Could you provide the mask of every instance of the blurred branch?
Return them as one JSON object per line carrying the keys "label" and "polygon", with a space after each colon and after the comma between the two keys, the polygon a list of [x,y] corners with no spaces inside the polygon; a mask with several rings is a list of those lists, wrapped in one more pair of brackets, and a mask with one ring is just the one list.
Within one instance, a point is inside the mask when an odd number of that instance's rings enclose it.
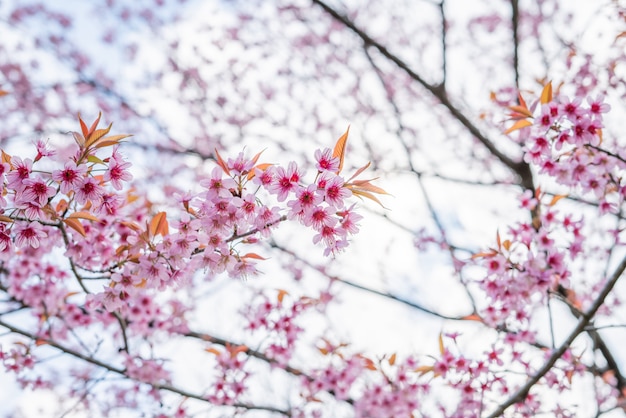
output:
{"label": "blurred branch", "polygon": [[[71,348],[62,345],[52,340],[47,339],[43,339],[34,334],[8,323],[0,318],[0,326],[5,328],[16,334],[21,335],[33,341],[37,341],[59,350],[69,355],[101,368],[129,379],[134,380],[126,374],[126,370],[112,365],[105,362],[79,352]],[[191,398],[205,402],[209,402],[205,396],[187,391],[169,384],[140,382],[151,386],[157,390],[163,390],[180,395],[186,398]],[[289,411],[270,406],[254,405],[239,403],[235,403],[227,406],[249,410],[261,410],[280,414],[286,416],[292,416]]]}
{"label": "blurred branch", "polygon": [[469,319],[466,319],[476,313],[474,312],[467,315],[457,316],[450,316],[435,311],[418,304],[389,293],[387,293],[373,289],[349,280],[330,275],[325,271],[325,267],[320,265],[316,265],[302,257],[299,256],[294,252],[282,246],[274,241],[271,241],[270,246],[277,249],[290,256],[298,260],[304,264],[322,274],[332,281],[340,283],[344,285],[400,303],[422,312],[433,316],[442,319],[457,321],[464,321]]}
{"label": "blurred branch", "polygon": [[518,33],[519,19],[519,7],[518,0],[511,0],[512,15],[511,17],[512,25],[513,47],[513,65],[516,89],[519,91],[520,88],[519,83],[519,37]]}
{"label": "blurred branch", "polygon": [[359,28],[347,17],[341,14],[321,0],[312,0],[313,3],[318,5],[327,13],[357,35],[364,43],[366,47],[370,47],[375,49],[408,75],[412,79],[417,82],[434,96],[452,115],[456,119],[481,143],[491,152],[491,154],[512,171],[519,177],[521,187],[530,190],[534,192],[535,187],[532,173],[529,165],[522,160],[516,161],[505,154],[470,121],[450,100],[442,86],[430,84],[396,55],[392,53],[384,46],[372,38],[364,31]]}

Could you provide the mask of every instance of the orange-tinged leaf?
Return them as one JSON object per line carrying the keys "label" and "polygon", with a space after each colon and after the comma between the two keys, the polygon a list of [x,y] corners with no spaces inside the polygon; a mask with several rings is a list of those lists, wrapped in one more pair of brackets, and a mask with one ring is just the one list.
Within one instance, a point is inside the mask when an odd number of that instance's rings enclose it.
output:
{"label": "orange-tinged leaf", "polygon": [[550,203],[549,204],[550,207],[554,206],[558,201],[562,199],[567,197],[569,195],[555,195],[552,199]]}
{"label": "orange-tinged leaf", "polygon": [[546,104],[552,101],[552,85],[550,80],[544,87],[541,94],[540,99],[540,103],[542,104]]}
{"label": "orange-tinged leaf", "polygon": [[512,243],[511,242],[511,241],[507,239],[508,240],[505,240],[502,244],[502,245],[505,249],[505,250],[509,251]]}
{"label": "orange-tinged leaf", "polygon": [[486,257],[492,257],[497,254],[497,252],[493,250],[489,251],[476,253],[471,256],[472,259]]}
{"label": "orange-tinged leaf", "polygon": [[83,138],[87,138],[89,134],[89,130],[86,125],[84,121],[82,119],[79,112],[78,117],[81,128],[82,136]]}
{"label": "orange-tinged leaf", "polygon": [[[101,118],[102,114],[100,111],[99,114],[96,120],[94,121],[89,129],[88,135],[91,136],[94,132],[98,125]],[[87,136],[86,134],[85,136]],[[110,127],[109,128],[110,130]]]}
{"label": "orange-tinged leaf", "polygon": [[531,121],[524,119],[520,120],[516,122],[509,128],[504,132],[504,134],[508,134],[516,130],[517,130],[530,126],[532,126],[533,123]]}
{"label": "orange-tinged leaf", "polygon": [[385,209],[387,209],[374,195],[368,192],[360,190],[354,189],[352,189],[352,193],[358,197],[363,198],[367,198],[377,203],[382,207]]}
{"label": "orange-tinged leaf", "polygon": [[14,221],[13,219],[4,215],[0,215],[0,222],[11,223],[15,222]]}
{"label": "orange-tinged leaf", "polygon": [[68,203],[65,199],[61,199],[57,204],[55,209],[58,214],[61,214],[66,211],[68,207]]}
{"label": "orange-tinged leaf", "polygon": [[463,317],[460,319],[465,320],[469,320],[474,321],[483,322],[482,318],[477,314],[474,313]]}
{"label": "orange-tinged leaf", "polygon": [[521,93],[518,93],[518,100],[520,104],[520,106],[524,108],[524,109],[528,109],[528,107]]}
{"label": "orange-tinged leaf", "polygon": [[429,366],[423,365],[424,366],[420,366],[414,369],[414,371],[423,375],[427,373],[431,372],[435,369],[434,368],[433,366]]}
{"label": "orange-tinged leaf", "polygon": [[237,346],[227,346],[228,351],[230,352],[231,358],[233,358],[237,356],[237,354],[248,351],[248,347],[245,345],[239,345]]}
{"label": "orange-tinged leaf", "polygon": [[248,258],[261,260],[265,260],[267,259],[255,253],[248,253],[244,255],[239,258]]}
{"label": "orange-tinged leaf", "polygon": [[318,349],[323,355],[327,355],[329,354],[329,350],[327,348],[323,347],[318,347]]}
{"label": "orange-tinged leaf", "polygon": [[73,138],[74,136],[75,141],[80,148],[83,148],[85,144],[85,141],[84,136],[76,132],[72,132]]}
{"label": "orange-tinged leaf", "polygon": [[130,134],[120,134],[118,135],[114,135],[102,138],[98,141],[94,141],[94,146],[97,150],[98,149],[110,146],[116,145],[123,139],[134,136]]}
{"label": "orange-tinged leaf", "polygon": [[371,165],[371,162],[368,162],[367,164],[357,170],[347,182],[348,183],[357,177]]}
{"label": "orange-tinged leaf", "polygon": [[216,148],[215,150],[215,152],[217,163],[222,169],[226,174],[230,176],[230,172],[227,165],[222,158]]}
{"label": "orange-tinged leaf", "polygon": [[98,140],[102,138],[109,133],[112,127],[112,123],[106,128],[102,129],[98,129],[91,133],[87,141],[87,146],[89,147],[96,143]]}
{"label": "orange-tinged leaf", "polygon": [[262,163],[257,165],[251,170],[250,171],[247,176],[247,179],[250,180],[255,177],[255,169],[260,169],[258,170],[264,171],[268,168],[274,164],[268,163]]}
{"label": "orange-tinged leaf", "polygon": [[377,370],[377,368],[374,362],[369,358],[362,355],[358,355],[358,357],[362,359],[365,363],[365,367],[370,370],[375,371]]}
{"label": "orange-tinged leaf", "polygon": [[261,151],[255,155],[252,159],[252,160],[255,165],[260,157],[260,155],[266,150],[263,150]]}
{"label": "orange-tinged leaf", "polygon": [[444,334],[440,333],[438,338],[439,348],[440,353],[443,355],[445,351],[445,349],[443,341],[443,335]]}
{"label": "orange-tinged leaf", "polygon": [[158,212],[153,218],[150,223],[149,230],[150,236],[155,236],[159,234],[165,237],[169,233],[167,220],[166,217],[166,212]]}
{"label": "orange-tinged leaf", "polygon": [[139,283],[134,285],[135,288],[145,288],[146,284],[147,284],[147,280],[144,278],[143,277]]}
{"label": "orange-tinged leaf", "polygon": [[90,213],[88,212],[80,211],[78,212],[73,213],[67,217],[70,218],[78,218],[98,222],[99,220],[97,217]]}
{"label": "orange-tinged leaf", "polygon": [[41,339],[37,339],[35,342],[36,347],[37,346],[40,346],[50,344],[45,340]]}
{"label": "orange-tinged leaf", "polygon": [[502,245],[501,244],[501,240],[500,235],[498,230],[497,232],[497,237],[496,235],[497,241],[497,246],[500,251]]}
{"label": "orange-tinged leaf", "polygon": [[10,165],[11,165],[11,159],[12,157],[3,150],[1,151],[2,157],[1,155],[2,163],[6,163]]}
{"label": "orange-tinged leaf", "polygon": [[135,231],[136,232],[140,232],[141,230],[141,228],[137,223],[129,221],[122,221],[121,224]]}
{"label": "orange-tinged leaf", "polygon": [[289,294],[286,290],[280,289],[278,289],[278,293],[277,298],[280,304],[281,303],[283,302],[284,296]]}
{"label": "orange-tinged leaf", "polygon": [[351,188],[349,187],[353,185],[360,190],[368,191],[368,192],[388,195],[388,193],[383,189],[370,183],[372,181],[376,180],[377,178],[373,179],[367,180],[354,180],[351,184],[347,184],[346,187]]}
{"label": "orange-tinged leaf", "polygon": [[222,353],[221,351],[215,348],[211,347],[210,348],[206,348],[205,351],[213,354],[217,356],[221,355]]}
{"label": "orange-tinged leaf", "polygon": [[391,366],[393,366],[395,364],[396,358],[396,353],[395,353],[391,355],[388,361]]}
{"label": "orange-tinged leaf", "polygon": [[529,109],[525,107],[517,105],[507,107],[514,112],[511,116],[516,119],[522,117],[531,117],[533,116]]}
{"label": "orange-tinged leaf", "polygon": [[346,131],[338,140],[334,147],[332,156],[338,158],[339,158],[339,167],[337,171],[337,175],[341,172],[343,165],[345,154],[346,146],[350,127],[349,125]]}
{"label": "orange-tinged leaf", "polygon": [[68,226],[76,231],[84,237],[86,236],[86,232],[85,232],[84,228],[79,220],[74,218],[72,219],[68,218],[63,220],[64,223]]}

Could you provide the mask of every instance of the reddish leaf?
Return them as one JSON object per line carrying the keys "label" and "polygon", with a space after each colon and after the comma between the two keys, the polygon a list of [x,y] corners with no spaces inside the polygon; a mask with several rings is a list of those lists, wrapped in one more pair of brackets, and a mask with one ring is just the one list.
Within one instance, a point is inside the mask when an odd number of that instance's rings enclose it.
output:
{"label": "reddish leaf", "polygon": [[548,82],[544,87],[541,94],[540,101],[542,104],[546,104],[552,101],[552,86],[551,82]]}
{"label": "reddish leaf", "polygon": [[257,165],[251,170],[250,171],[247,176],[248,180],[250,180],[255,177],[255,170],[253,169],[258,169],[262,171],[264,171],[268,168],[274,164],[268,163],[262,163]]}
{"label": "reddish leaf", "polygon": [[267,259],[255,253],[248,253],[244,255],[239,258],[245,259],[243,258],[248,258],[261,260],[265,260]]}
{"label": "reddish leaf", "polygon": [[552,207],[553,206],[560,200],[567,197],[569,195],[555,195],[552,199],[548,206]]}
{"label": "reddish leaf", "polygon": [[396,355],[395,353],[391,355],[388,361],[391,366],[393,366],[395,363],[396,359]]}
{"label": "reddish leaf", "polygon": [[278,289],[278,294],[277,298],[280,304],[281,303],[283,302],[284,296],[289,294],[287,291],[282,289]]}
{"label": "reddish leaf", "polygon": [[[100,111],[99,114],[96,120],[94,121],[89,129],[88,135],[91,136],[94,132],[98,125],[101,118],[102,114]],[[110,130],[110,125],[109,128]],[[87,136],[86,134],[85,136]]]}
{"label": "reddish leaf", "polygon": [[0,97],[4,96],[9,94],[9,92],[4,90],[0,90]]}
{"label": "reddish leaf", "polygon": [[343,166],[345,154],[346,146],[350,127],[349,125],[346,131],[338,140],[333,150],[333,157],[339,158],[339,167],[337,171],[338,175],[341,171]]}
{"label": "reddish leaf", "polygon": [[222,169],[226,174],[230,176],[230,172],[227,165],[222,158],[217,150],[218,149],[214,149],[215,152],[217,163]]}
{"label": "reddish leaf", "polygon": [[483,322],[482,318],[478,315],[474,313],[463,317],[460,319],[464,320],[468,320],[473,321]]}
{"label": "reddish leaf", "polygon": [[371,165],[371,162],[368,162],[367,164],[357,170],[348,181],[349,182],[356,178],[357,177]]}
{"label": "reddish leaf", "polygon": [[154,237],[159,234],[165,236],[169,234],[168,223],[166,217],[166,212],[158,212],[153,218],[150,223],[149,230],[150,236]]}
{"label": "reddish leaf", "polygon": [[519,120],[513,125],[504,132],[504,134],[508,134],[516,130],[517,130],[530,126],[532,126],[532,122],[526,119],[521,119],[523,120]]}
{"label": "reddish leaf", "polygon": [[89,130],[86,125],[84,121],[82,119],[79,112],[78,117],[81,128],[82,136],[83,138],[87,138],[89,135]]}
{"label": "reddish leaf", "polygon": [[84,237],[86,236],[86,232],[85,232],[84,228],[79,220],[74,218],[68,218],[63,220],[64,223],[68,226],[76,231]]}
{"label": "reddish leaf", "polygon": [[440,333],[438,338],[439,346],[439,350],[442,355],[444,354],[445,350],[444,344],[443,341],[443,335],[444,334]]}
{"label": "reddish leaf", "polygon": [[88,212],[80,211],[78,212],[72,213],[72,214],[68,216],[68,219],[78,218],[98,222],[99,220],[97,217],[90,213]]}
{"label": "reddish leaf", "polygon": [[11,165],[11,159],[12,157],[3,150],[1,152],[1,157],[2,163],[6,163],[10,165]]}

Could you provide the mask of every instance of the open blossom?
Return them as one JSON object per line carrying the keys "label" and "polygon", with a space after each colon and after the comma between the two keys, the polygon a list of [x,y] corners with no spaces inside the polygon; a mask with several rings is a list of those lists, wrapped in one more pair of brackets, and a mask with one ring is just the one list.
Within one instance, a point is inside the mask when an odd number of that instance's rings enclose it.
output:
{"label": "open blossom", "polygon": [[348,198],[352,195],[351,191],[344,187],[344,181],[342,177],[338,176],[334,176],[325,182],[325,187],[322,189],[320,191],[323,196],[324,200],[331,206],[338,208],[343,207],[344,203],[344,199]]}
{"label": "open blossom", "polygon": [[64,168],[60,170],[56,170],[52,172],[52,179],[59,183],[61,193],[68,194],[72,190],[76,189],[80,185],[87,170],[85,166],[77,166],[74,161],[67,161],[64,166]]}
{"label": "open blossom", "polygon": [[104,174],[104,181],[110,181],[113,186],[116,190],[121,190],[123,186],[122,187],[122,182],[126,182],[132,180],[133,176],[127,169],[132,165],[128,162],[123,161],[119,161],[116,159],[111,159],[108,167]]}
{"label": "open blossom", "polygon": [[315,167],[320,171],[327,171],[336,172],[339,170],[339,166],[340,162],[339,158],[332,156],[332,152],[328,147],[323,150],[316,150],[314,155],[317,162]]}
{"label": "open blossom", "polygon": [[278,194],[277,199],[281,202],[285,200],[290,192],[294,192],[301,178],[301,174],[299,171],[295,162],[290,162],[286,171],[283,167],[276,168],[274,182],[269,186],[268,190],[272,193]]}
{"label": "open blossom", "polygon": [[28,178],[29,178],[32,169],[33,161],[27,158],[23,160],[18,157],[11,157],[11,164],[13,168],[7,175],[7,186],[16,190],[22,190],[25,186],[22,182]]}
{"label": "open blossom", "polygon": [[207,194],[207,199],[211,200],[217,198],[227,199],[232,198],[232,194],[229,190],[236,188],[236,182],[231,178],[223,178],[223,170],[219,167],[214,167],[209,178],[201,181],[199,185],[208,189]]}
{"label": "open blossom", "polygon": [[23,184],[27,186],[23,191],[18,201],[33,202],[37,204],[41,207],[45,206],[50,198],[56,194],[56,190],[52,187],[48,186],[44,180],[40,178],[30,178],[23,181]]}
{"label": "open blossom", "polygon": [[86,177],[82,182],[76,190],[76,199],[79,204],[84,204],[88,201],[97,201],[101,197],[103,193],[103,189],[93,177]]}
{"label": "open blossom", "polygon": [[15,236],[15,242],[18,247],[24,247],[29,246],[37,249],[40,245],[40,240],[48,235],[43,229],[42,225],[37,222],[33,221],[31,222],[26,222],[16,223],[14,228]]}

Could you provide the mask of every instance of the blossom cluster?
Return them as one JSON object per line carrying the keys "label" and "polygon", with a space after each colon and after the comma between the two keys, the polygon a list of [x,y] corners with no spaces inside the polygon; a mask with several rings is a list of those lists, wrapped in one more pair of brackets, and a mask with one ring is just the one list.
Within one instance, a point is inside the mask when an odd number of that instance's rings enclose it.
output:
{"label": "blossom cluster", "polygon": [[577,189],[585,193],[590,193],[600,200],[599,207],[601,213],[616,212],[626,196],[626,185],[622,184],[620,172],[626,169],[626,159],[602,148],[603,114],[610,110],[610,105],[604,102],[602,96],[595,98],[588,97],[585,104],[579,97],[572,99],[565,96],[560,96],[541,105],[538,116],[530,129],[531,133],[526,145],[525,161],[535,164],[539,168],[539,172],[548,175],[560,184]]}
{"label": "blossom cluster", "polygon": [[[12,156],[3,151],[0,162],[0,179],[3,189],[0,199],[0,258],[3,267],[0,283],[17,309],[27,308],[39,321],[35,335],[42,341],[68,342],[81,330],[88,332],[102,327],[111,329],[123,354],[120,370],[139,387],[168,384],[171,378],[164,362],[132,348],[156,334],[186,335],[189,331],[186,315],[191,307],[162,290],[180,288],[201,277],[200,271],[212,276],[224,272],[233,277],[244,277],[256,272],[255,263],[265,258],[252,250],[283,222],[294,221],[315,231],[313,242],[323,245],[327,255],[335,254],[348,246],[348,237],[358,232],[357,222],[361,219],[348,199],[354,194],[375,199],[371,193],[385,193],[366,180],[355,179],[367,166],[360,170],[348,181],[339,175],[343,163],[346,134],[336,150],[318,150],[315,155],[316,173],[307,183],[302,169],[293,161],[287,167],[258,163],[259,155],[249,158],[243,153],[225,160],[216,152],[218,165],[199,185],[199,191],[180,194],[170,212],[155,212],[147,199],[125,185],[131,180],[130,164],[120,152],[120,141],[128,135],[109,135],[111,127],[98,128],[99,118],[89,127],[80,119],[81,131],[72,133],[76,144],[69,148],[54,149],[45,141],[38,141],[32,158]],[[319,303],[305,297],[287,306],[281,299],[278,304],[262,303],[249,312],[250,328],[267,330],[276,337],[266,350],[267,356],[283,366],[289,361],[301,328],[294,322],[302,312]],[[242,351],[228,351],[215,355],[221,373],[213,387],[207,389],[206,396],[213,403],[232,404],[244,393],[249,372],[243,370]],[[29,348],[24,345],[27,355],[18,355],[18,351],[1,352],[6,369],[19,373],[35,364]]]}

